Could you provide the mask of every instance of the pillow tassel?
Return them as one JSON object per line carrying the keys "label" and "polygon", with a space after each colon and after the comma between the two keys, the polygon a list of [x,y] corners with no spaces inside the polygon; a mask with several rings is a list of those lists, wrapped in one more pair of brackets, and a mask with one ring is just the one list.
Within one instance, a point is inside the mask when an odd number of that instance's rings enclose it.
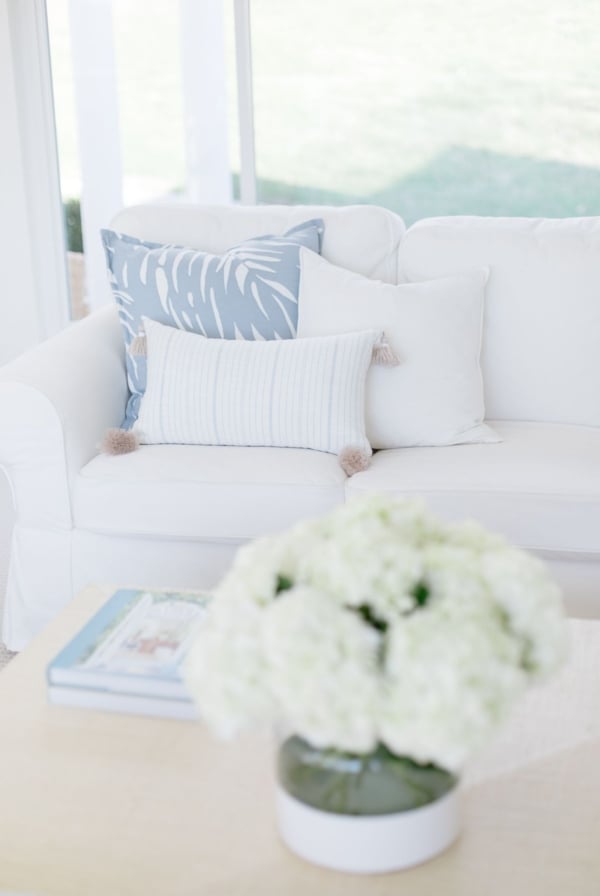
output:
{"label": "pillow tassel", "polygon": [[347,446],[340,451],[338,458],[340,465],[348,477],[352,476],[356,473],[366,470],[370,465],[370,453],[358,447],[352,446]]}
{"label": "pillow tassel", "polygon": [[379,339],[375,344],[373,348],[372,363],[377,365],[389,367],[394,367],[400,365],[400,359],[393,349],[384,333],[382,333]]}
{"label": "pillow tassel", "polygon": [[121,455],[133,452],[139,447],[139,438],[135,432],[117,428],[111,428],[107,430],[100,446],[101,452],[108,455]]}
{"label": "pillow tassel", "polygon": [[146,337],[143,331],[140,331],[133,339],[129,347],[129,354],[133,357],[143,357],[147,356],[147,342]]}

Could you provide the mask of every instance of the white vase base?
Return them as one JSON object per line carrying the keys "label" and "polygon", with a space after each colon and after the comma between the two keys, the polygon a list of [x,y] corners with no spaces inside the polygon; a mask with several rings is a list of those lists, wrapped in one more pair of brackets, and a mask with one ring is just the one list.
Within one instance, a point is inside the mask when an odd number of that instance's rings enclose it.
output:
{"label": "white vase base", "polygon": [[452,790],[441,799],[420,808],[404,812],[377,816],[349,816],[321,811],[299,801],[278,786],[276,796],[278,821],[282,839],[291,850],[302,858],[316,865],[346,872],[370,874],[397,871],[425,862],[445,850],[457,838],[460,828],[460,819],[458,789]]}

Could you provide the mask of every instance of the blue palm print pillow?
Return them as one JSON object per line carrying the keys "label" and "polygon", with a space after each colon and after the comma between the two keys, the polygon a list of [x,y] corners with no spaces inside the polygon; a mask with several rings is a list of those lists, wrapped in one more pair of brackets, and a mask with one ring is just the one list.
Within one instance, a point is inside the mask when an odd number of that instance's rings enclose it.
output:
{"label": "blue palm print pillow", "polygon": [[110,230],[101,230],[112,290],[117,304],[125,340],[128,383],[130,391],[123,428],[130,429],[137,419],[140,401],[146,386],[146,358],[129,352],[132,341],[142,330],[142,317],[212,338],[264,340],[292,338],[296,336],[300,269],[299,254],[301,246],[320,253],[323,230],[323,220],[315,219],[297,226],[280,236],[267,235],[248,240],[219,256],[194,249],[148,242]]}

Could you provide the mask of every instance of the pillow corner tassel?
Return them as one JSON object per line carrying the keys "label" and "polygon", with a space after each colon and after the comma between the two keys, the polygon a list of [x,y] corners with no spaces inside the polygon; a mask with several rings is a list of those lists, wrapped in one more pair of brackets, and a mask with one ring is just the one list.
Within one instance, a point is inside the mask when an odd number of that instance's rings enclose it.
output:
{"label": "pillow corner tassel", "polygon": [[394,367],[400,365],[400,359],[391,346],[384,332],[382,332],[379,338],[373,347],[372,359],[372,363],[378,365],[388,367]]}
{"label": "pillow corner tassel", "polygon": [[133,452],[139,447],[139,440],[138,436],[135,432],[117,428],[111,428],[106,431],[100,447],[101,452],[105,454],[114,456],[121,455]]}
{"label": "pillow corner tassel", "polygon": [[147,341],[145,332],[141,329],[131,342],[129,348],[129,354],[133,357],[143,357],[147,356]]}
{"label": "pillow corner tassel", "polygon": [[366,470],[370,465],[371,453],[361,448],[354,446],[347,446],[340,451],[338,456],[339,464],[348,477],[352,476],[356,473]]}

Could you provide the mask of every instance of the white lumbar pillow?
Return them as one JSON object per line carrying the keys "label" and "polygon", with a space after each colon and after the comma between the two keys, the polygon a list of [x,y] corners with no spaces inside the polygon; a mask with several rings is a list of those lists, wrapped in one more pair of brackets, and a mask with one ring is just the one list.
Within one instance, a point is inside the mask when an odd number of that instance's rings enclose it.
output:
{"label": "white lumbar pillow", "polygon": [[161,443],[309,448],[342,455],[345,449],[367,456],[372,452],[365,433],[364,413],[366,376],[379,333],[370,330],[301,340],[254,341],[211,339],[144,319],[147,357],[147,383],[135,429],[142,444]]}
{"label": "white lumbar pillow", "polygon": [[475,442],[495,442],[500,440],[483,421],[485,412],[482,374],[479,362],[485,290],[489,269],[482,267],[446,277],[424,282],[396,285],[375,281],[332,264],[314,253],[302,250],[299,301],[298,337],[302,338],[369,329],[383,331],[398,361],[397,366],[372,366],[368,373],[366,416],[368,438],[373,448],[381,449],[411,446],[433,446]]}

